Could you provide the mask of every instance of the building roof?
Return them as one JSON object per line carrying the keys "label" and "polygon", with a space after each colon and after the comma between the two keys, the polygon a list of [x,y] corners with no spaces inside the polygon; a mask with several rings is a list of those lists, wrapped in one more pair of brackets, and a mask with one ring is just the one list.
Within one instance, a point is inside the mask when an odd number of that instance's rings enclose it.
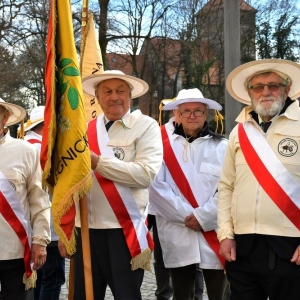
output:
{"label": "building roof", "polygon": [[[206,11],[219,10],[224,8],[224,0],[210,0],[198,11],[200,12],[196,13],[196,16],[201,13]],[[257,10],[254,8],[245,1],[243,0],[239,0],[240,2],[240,6],[241,10],[245,10],[254,11]]]}

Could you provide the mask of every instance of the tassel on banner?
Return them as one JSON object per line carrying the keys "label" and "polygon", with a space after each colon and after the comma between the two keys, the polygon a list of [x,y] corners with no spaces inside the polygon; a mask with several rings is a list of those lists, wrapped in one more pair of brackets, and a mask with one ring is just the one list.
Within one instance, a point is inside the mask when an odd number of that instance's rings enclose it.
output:
{"label": "tassel on banner", "polygon": [[224,118],[223,116],[219,111],[215,110],[215,115],[214,119],[216,123],[216,127],[215,132],[216,134],[218,130],[219,122],[221,125],[221,130],[220,134],[222,135],[224,130],[224,124],[223,122]]}

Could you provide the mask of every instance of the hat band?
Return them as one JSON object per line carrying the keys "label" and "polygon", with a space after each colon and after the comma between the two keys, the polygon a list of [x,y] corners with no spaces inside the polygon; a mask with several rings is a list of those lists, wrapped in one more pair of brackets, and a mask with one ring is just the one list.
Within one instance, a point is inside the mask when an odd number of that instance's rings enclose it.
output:
{"label": "hat band", "polygon": [[29,120],[28,119],[25,125],[25,129],[33,124],[35,124],[36,123],[44,120],[44,118],[40,118],[33,121]]}

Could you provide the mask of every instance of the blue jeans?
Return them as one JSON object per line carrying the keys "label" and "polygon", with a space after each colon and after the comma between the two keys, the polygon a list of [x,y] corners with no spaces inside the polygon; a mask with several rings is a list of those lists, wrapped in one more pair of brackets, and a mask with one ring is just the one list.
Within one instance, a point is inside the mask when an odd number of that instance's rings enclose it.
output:
{"label": "blue jeans", "polygon": [[42,268],[37,271],[37,278],[36,287],[34,290],[34,300],[59,300],[60,290],[61,292],[61,287],[65,282],[65,260],[60,254],[57,246],[51,247],[47,246],[47,258],[45,263]]}

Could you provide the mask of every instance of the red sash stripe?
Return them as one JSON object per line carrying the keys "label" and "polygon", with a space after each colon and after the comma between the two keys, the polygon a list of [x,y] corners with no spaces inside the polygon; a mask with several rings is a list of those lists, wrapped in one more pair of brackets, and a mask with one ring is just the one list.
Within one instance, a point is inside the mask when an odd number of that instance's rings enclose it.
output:
{"label": "red sash stripe", "polygon": [[[123,230],[127,243],[129,250],[133,259],[136,256],[141,253],[141,250],[133,223],[120,195],[114,184],[111,180],[105,178],[95,171],[94,173],[99,184],[110,204]],[[90,149],[98,155],[100,155],[100,149],[97,140],[97,132],[96,125],[97,119],[91,120],[88,125],[88,137]],[[148,230],[147,236],[148,244],[150,249],[153,250],[153,241]]]}
{"label": "red sash stripe", "polygon": [[0,192],[0,212],[3,216],[4,218],[9,224],[13,229],[17,235],[24,247],[24,258],[26,274],[27,277],[30,277],[32,270],[30,264],[31,258],[31,254],[30,247],[26,230],[24,229],[23,225],[18,218],[5,197],[1,191]]}
{"label": "red sash stripe", "polygon": [[[164,151],[164,160],[173,179],[179,189],[184,196],[186,198],[193,208],[197,208],[198,204],[190,187],[189,183],[186,178],[178,162],[171,145],[165,126],[162,126],[161,129]],[[202,234],[209,245],[215,253],[224,267],[225,261],[224,257],[219,254],[219,249],[220,245],[217,236],[216,232],[214,230],[210,231],[205,231],[201,230]]]}
{"label": "red sash stripe", "polygon": [[26,141],[32,144],[36,144],[37,143],[42,144],[42,142],[40,140],[36,139],[29,139]]}
{"label": "red sash stripe", "polygon": [[244,129],[243,124],[240,123],[238,126],[238,133],[240,145],[245,158],[249,166],[257,180],[262,187],[268,195],[274,202],[278,207],[295,226],[300,230],[300,210],[289,197],[275,179],[270,173],[263,163],[250,142]]}

